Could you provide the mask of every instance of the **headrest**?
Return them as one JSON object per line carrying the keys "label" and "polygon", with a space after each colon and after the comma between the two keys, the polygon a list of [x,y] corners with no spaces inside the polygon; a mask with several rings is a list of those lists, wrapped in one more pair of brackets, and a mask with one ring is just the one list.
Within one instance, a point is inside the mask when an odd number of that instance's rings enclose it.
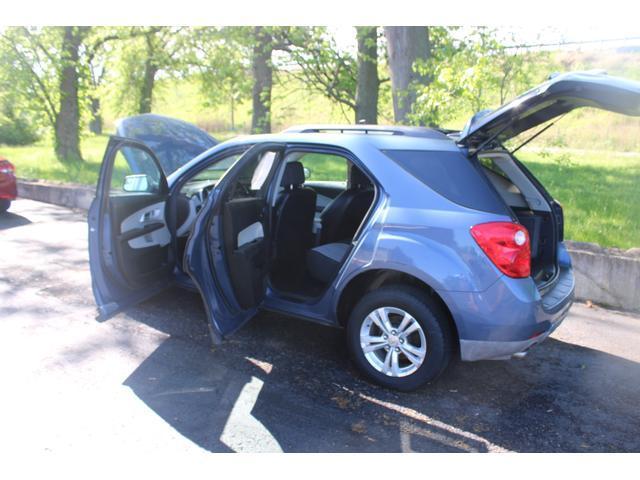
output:
{"label": "headrest", "polygon": [[358,168],[352,164],[350,172],[350,188],[366,188],[371,186],[371,183],[368,177]]}
{"label": "headrest", "polygon": [[293,161],[286,164],[283,176],[281,182],[281,186],[285,187],[292,186],[299,186],[303,184],[305,180],[304,170],[301,162],[297,161]]}

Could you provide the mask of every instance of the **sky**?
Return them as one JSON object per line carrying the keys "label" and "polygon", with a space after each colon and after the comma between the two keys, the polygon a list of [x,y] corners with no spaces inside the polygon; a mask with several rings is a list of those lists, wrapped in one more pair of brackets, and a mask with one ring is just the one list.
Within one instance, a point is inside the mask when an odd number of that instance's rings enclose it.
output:
{"label": "sky", "polygon": [[[640,27],[627,25],[585,25],[573,24],[575,25],[538,27],[518,25],[494,27],[505,34],[505,44],[511,44],[511,33],[513,33],[517,44],[557,44],[569,42],[589,42],[591,43],[568,44],[560,48],[573,49],[584,49],[616,48],[623,46],[640,46]],[[354,27],[330,27],[340,48],[355,50],[355,32]],[[627,39],[613,42],[601,40],[613,40],[615,39]]]}

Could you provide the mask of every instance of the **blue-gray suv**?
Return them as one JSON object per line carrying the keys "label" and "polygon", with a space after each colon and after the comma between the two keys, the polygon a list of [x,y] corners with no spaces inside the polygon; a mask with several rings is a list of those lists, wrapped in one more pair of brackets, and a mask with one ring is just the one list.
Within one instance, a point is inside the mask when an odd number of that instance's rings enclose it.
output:
{"label": "blue-gray suv", "polygon": [[640,115],[640,83],[588,72],[559,75],[494,111],[477,113],[460,132],[419,127],[312,125],[292,128],[279,134],[240,137],[221,143],[190,124],[151,114],[121,120],[106,149],[95,199],[89,213],[89,251],[94,295],[101,314],[105,318],[174,284],[198,291],[202,295],[212,340],[218,344],[262,309],[345,329],[352,362],[370,379],[385,386],[408,391],[439,376],[455,354],[465,361],[508,358],[523,354],[557,328],[572,304],[574,284],[570,258],[563,244],[563,209],[505,145],[505,141],[582,106],[596,107],[630,115]]}

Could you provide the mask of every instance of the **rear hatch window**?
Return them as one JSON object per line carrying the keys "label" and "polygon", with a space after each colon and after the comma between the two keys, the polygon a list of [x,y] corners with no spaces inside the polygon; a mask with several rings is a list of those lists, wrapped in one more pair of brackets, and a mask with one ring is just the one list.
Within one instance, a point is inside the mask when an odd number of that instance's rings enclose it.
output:
{"label": "rear hatch window", "polygon": [[382,152],[408,172],[436,192],[453,202],[468,208],[499,214],[510,215],[504,203],[489,184],[487,179],[480,170],[480,166],[460,152],[452,151],[398,150],[383,150]]}

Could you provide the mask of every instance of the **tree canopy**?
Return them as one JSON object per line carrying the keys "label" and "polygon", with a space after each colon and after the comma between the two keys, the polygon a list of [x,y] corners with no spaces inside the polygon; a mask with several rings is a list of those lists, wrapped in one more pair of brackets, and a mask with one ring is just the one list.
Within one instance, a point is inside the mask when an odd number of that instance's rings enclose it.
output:
{"label": "tree canopy", "polygon": [[79,137],[90,132],[101,133],[105,103],[120,116],[154,111],[162,79],[195,80],[206,108],[226,108],[231,129],[235,130],[238,105],[250,103],[252,132],[271,131],[272,89],[293,79],[306,90],[322,95],[343,112],[346,121],[376,123],[380,117],[386,122],[392,121],[390,112],[395,110],[395,122],[423,125],[440,125],[489,106],[495,106],[542,79],[530,59],[544,55],[506,46],[494,30],[486,28],[428,27],[357,27],[353,29],[353,49],[340,45],[329,28],[320,27],[11,27],[0,31],[0,119],[0,142],[31,142],[44,133],[54,135],[57,157],[64,162],[81,161]]}

